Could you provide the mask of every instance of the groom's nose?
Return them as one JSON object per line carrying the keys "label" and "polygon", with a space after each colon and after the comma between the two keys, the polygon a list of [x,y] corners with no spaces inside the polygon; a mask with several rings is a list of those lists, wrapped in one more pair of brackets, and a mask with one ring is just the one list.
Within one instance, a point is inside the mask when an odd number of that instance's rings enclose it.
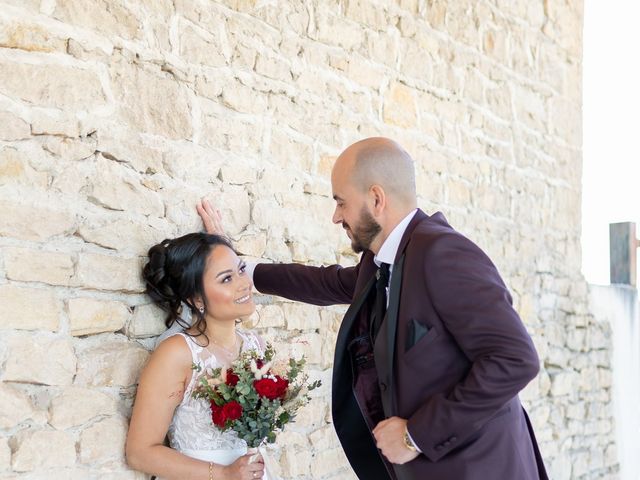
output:
{"label": "groom's nose", "polygon": [[342,215],[339,213],[338,208],[337,206],[336,208],[333,215],[332,220],[333,223],[336,224],[342,223],[343,221]]}

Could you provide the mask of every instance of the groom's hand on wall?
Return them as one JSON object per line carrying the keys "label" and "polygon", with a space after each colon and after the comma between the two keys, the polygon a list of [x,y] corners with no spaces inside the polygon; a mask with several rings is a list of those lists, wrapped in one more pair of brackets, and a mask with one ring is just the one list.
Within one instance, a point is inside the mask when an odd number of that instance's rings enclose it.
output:
{"label": "groom's hand on wall", "polygon": [[202,198],[200,203],[196,204],[196,209],[203,222],[206,233],[211,234],[215,234],[223,236],[226,236],[222,222],[222,218],[219,210],[213,208],[210,202],[206,198]]}
{"label": "groom's hand on wall", "polygon": [[405,444],[404,439],[404,433],[406,429],[407,420],[397,417],[391,417],[382,421],[374,428],[373,433],[376,440],[377,447],[390,462],[396,464],[404,464],[416,458],[420,452],[410,450]]}

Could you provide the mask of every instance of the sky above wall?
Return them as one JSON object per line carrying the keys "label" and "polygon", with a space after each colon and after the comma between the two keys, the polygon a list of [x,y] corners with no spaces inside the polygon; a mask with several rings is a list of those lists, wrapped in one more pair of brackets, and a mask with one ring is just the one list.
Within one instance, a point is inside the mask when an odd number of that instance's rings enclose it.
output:
{"label": "sky above wall", "polygon": [[640,3],[626,0],[585,0],[583,92],[583,198],[582,235],[583,273],[590,283],[609,284],[609,222],[635,222],[640,236],[640,28]]}

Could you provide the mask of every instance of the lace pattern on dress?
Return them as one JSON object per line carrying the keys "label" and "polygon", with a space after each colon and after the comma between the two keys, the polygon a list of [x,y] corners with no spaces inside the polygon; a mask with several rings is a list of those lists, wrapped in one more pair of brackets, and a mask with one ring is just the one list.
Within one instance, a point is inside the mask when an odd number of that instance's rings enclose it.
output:
{"label": "lace pattern on dress", "polygon": [[[222,432],[212,422],[210,406],[205,400],[192,398],[191,394],[199,372],[193,371],[191,379],[181,402],[175,411],[168,432],[170,446],[177,451],[188,450],[212,450],[246,448],[246,443],[237,436],[236,432],[229,430]],[[182,332],[177,332],[170,336],[179,335],[184,338],[191,352],[193,363],[201,366],[203,370],[207,368],[218,368],[223,366],[209,350],[197,344],[193,338]],[[253,350],[264,351],[255,333],[237,331],[242,341],[241,351]]]}

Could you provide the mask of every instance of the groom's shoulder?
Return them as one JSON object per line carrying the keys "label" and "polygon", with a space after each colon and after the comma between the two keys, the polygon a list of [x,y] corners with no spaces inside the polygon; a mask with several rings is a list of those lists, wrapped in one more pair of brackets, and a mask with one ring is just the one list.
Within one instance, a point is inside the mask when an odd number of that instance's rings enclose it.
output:
{"label": "groom's shoulder", "polygon": [[423,242],[430,242],[444,236],[455,235],[462,235],[449,224],[444,216],[441,212],[437,212],[430,216],[425,216],[420,219],[412,233],[412,241],[417,240]]}

